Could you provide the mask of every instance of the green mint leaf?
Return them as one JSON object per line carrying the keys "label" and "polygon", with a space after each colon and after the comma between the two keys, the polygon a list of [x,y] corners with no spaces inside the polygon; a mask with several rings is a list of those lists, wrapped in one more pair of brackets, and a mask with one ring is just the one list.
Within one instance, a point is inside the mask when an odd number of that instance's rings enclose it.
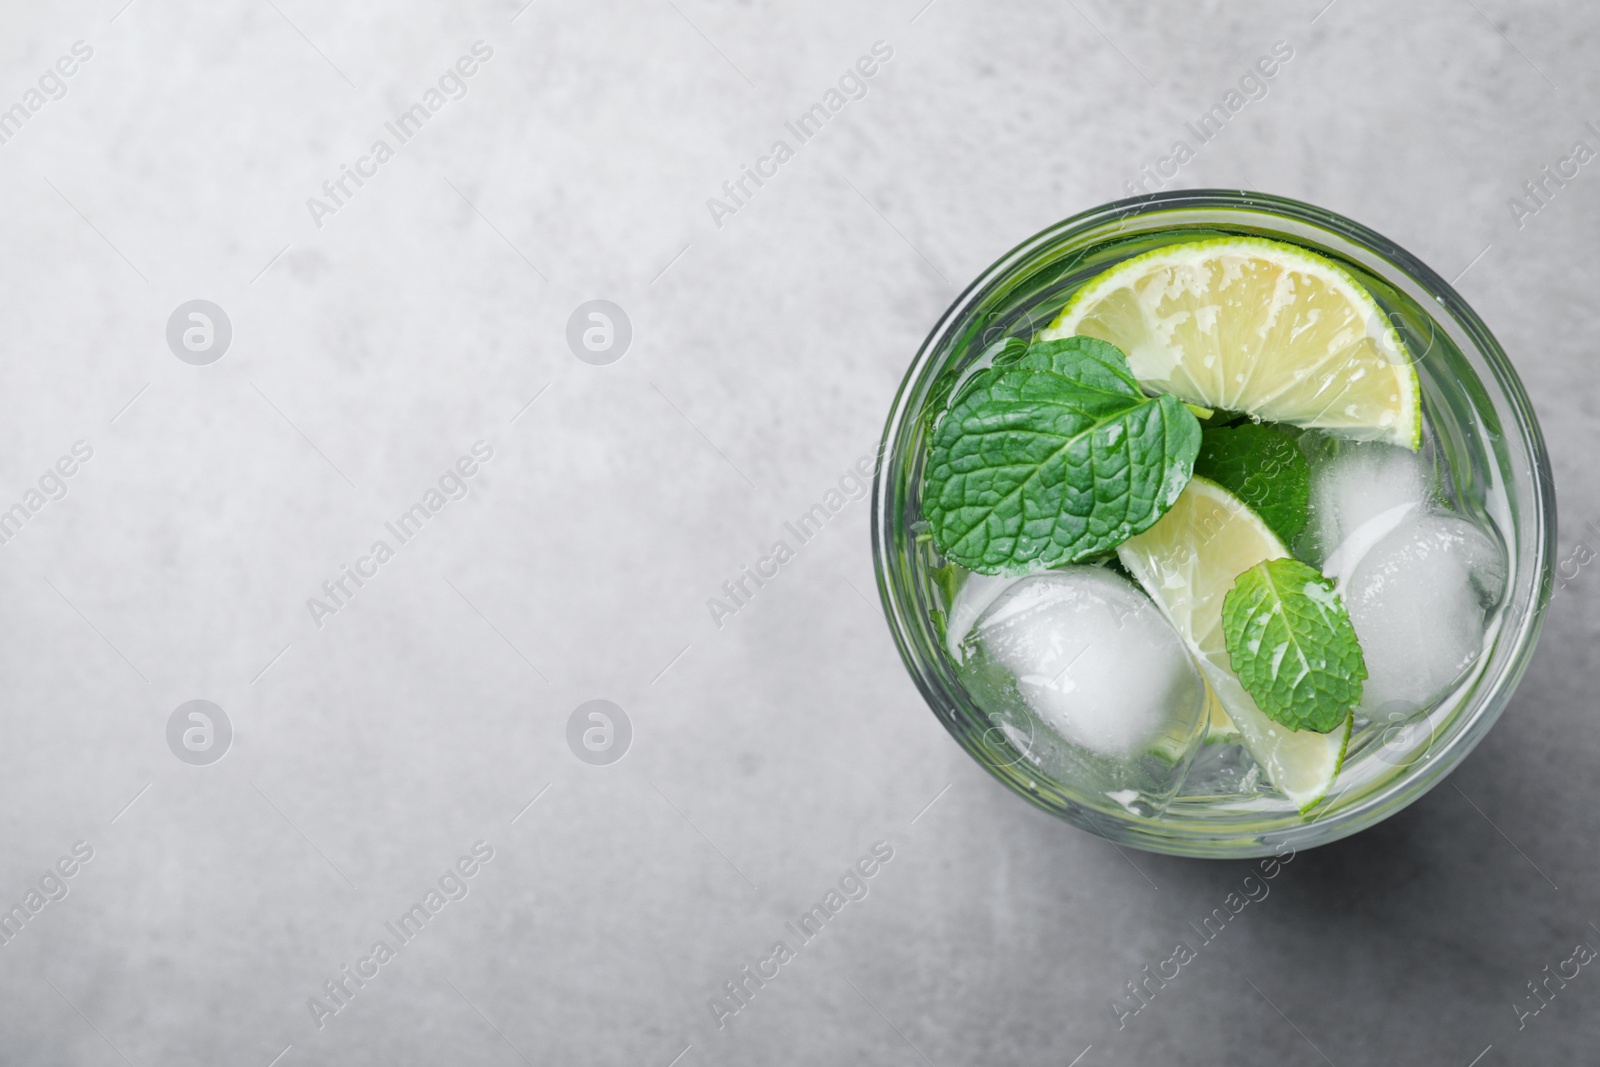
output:
{"label": "green mint leaf", "polygon": [[1265,716],[1291,729],[1327,733],[1343,724],[1348,713],[1360,701],[1367,672],[1362,651],[1347,612],[1330,580],[1301,561],[1280,557],[1257,564],[1240,575],[1222,603],[1222,623],[1231,669]]}
{"label": "green mint leaf", "polygon": [[955,385],[953,392],[952,406],[971,393],[973,388],[983,383],[991,370],[1006,367],[1016,363],[1028,350],[1029,344],[1020,338],[1008,337],[991,344],[982,351],[972,365],[980,369],[968,371],[966,377]]}
{"label": "green mint leaf", "polygon": [[1234,426],[1205,428],[1193,472],[1221,484],[1256,512],[1285,544],[1292,544],[1307,522],[1310,493],[1310,471],[1308,462],[1293,436],[1275,426],[1249,423]]}
{"label": "green mint leaf", "polygon": [[953,405],[935,427],[924,488],[924,514],[932,527],[935,544],[947,558],[983,574],[1022,574],[1102,555],[1154,523],[1168,509],[1190,479],[1201,436],[1197,419],[1175,396],[1145,397],[1120,350],[1095,338],[1075,337],[1031,345],[1019,359],[986,369],[960,389]]}
{"label": "green mint leaf", "polygon": [[1014,364],[1019,367],[1052,372],[1080,383],[1087,389],[1123,396],[1145,398],[1124,354],[1115,346],[1099,339],[1083,336],[1034,343]]}

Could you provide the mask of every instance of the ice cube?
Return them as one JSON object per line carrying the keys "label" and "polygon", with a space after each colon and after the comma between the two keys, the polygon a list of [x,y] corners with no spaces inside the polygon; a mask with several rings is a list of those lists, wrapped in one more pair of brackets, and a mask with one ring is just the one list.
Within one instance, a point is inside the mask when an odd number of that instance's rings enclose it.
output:
{"label": "ice cube", "polygon": [[1021,580],[1015,577],[989,576],[973,572],[968,574],[949,607],[945,641],[951,654],[960,663],[965,657],[964,644],[968,635],[979,618],[1007,588]]}
{"label": "ice cube", "polygon": [[1334,447],[1313,451],[1310,535],[1296,546],[1334,579],[1352,619],[1369,670],[1360,710],[1370,713],[1381,708],[1387,716],[1410,714],[1429,705],[1457,681],[1481,654],[1486,614],[1502,597],[1506,578],[1506,556],[1497,540],[1472,523],[1441,511],[1433,496],[1424,459],[1415,453],[1387,444],[1339,442]]}
{"label": "ice cube", "polygon": [[1450,543],[1447,550],[1459,555],[1468,570],[1470,579],[1486,613],[1498,605],[1504,593],[1508,574],[1507,559],[1503,546],[1480,527],[1470,522],[1450,516],[1438,516],[1441,526],[1440,536]]}
{"label": "ice cube", "polygon": [[1367,550],[1413,512],[1428,507],[1429,495],[1425,468],[1419,455],[1389,444],[1340,441],[1326,452],[1314,452],[1309,520],[1298,547],[1330,576],[1349,570]]}
{"label": "ice cube", "polygon": [[1184,760],[1202,728],[1206,692],[1200,674],[1176,632],[1147,597],[1127,580],[1103,567],[1079,565],[1024,578],[1007,587],[980,618],[972,638],[988,659],[1009,673],[1024,704],[1047,728],[1064,740],[1097,756],[1123,761],[1154,752],[1174,762]]}
{"label": "ice cube", "polygon": [[1363,651],[1369,675],[1363,687],[1362,709],[1418,710],[1431,704],[1465,673],[1482,652],[1486,612],[1502,595],[1506,573],[1505,558],[1499,546],[1479,528],[1456,516],[1411,512],[1367,548],[1340,579],[1339,588]]}

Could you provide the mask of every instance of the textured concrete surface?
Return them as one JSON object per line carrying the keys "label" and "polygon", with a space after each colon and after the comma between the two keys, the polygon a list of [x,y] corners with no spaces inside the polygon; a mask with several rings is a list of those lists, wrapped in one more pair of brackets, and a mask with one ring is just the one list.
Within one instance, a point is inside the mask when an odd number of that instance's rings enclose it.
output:
{"label": "textured concrete surface", "polygon": [[[19,103],[0,149],[6,341],[0,367],[0,509],[20,502],[28,520],[0,548],[0,901],[28,916],[0,947],[0,1062],[24,1064],[1040,1064],[1585,1063],[1600,1040],[1600,971],[1570,960],[1581,941],[1600,948],[1600,736],[1594,714],[1598,526],[1600,162],[1516,212],[1508,201],[1582,142],[1600,151],[1599,10],[1576,2],[1011,3],[481,0],[332,5],[303,0],[77,0],[0,8],[0,109]],[[1012,244],[1055,220],[1116,196],[1279,43],[1291,55],[1169,185],[1254,187],[1316,202],[1370,224],[1430,262],[1475,304],[1516,360],[1550,439],[1570,572],[1530,671],[1505,719],[1449,783],[1379,829],[1296,858],[1123,1027],[1113,1004],[1254,869],[1126,853],[1030,809],[986,777],[943,733],[903,673],[874,602],[865,502],[847,499],[914,347],[961,286]],[[716,626],[705,604],[832,489],[847,502],[743,608]],[[232,324],[227,351],[204,366],[175,357],[167,320],[188,300],[213,301]],[[633,336],[622,358],[597,366],[568,347],[569,317],[596,298],[623,309]],[[587,700],[612,701],[632,728],[623,759],[592,765],[574,754],[622,744],[621,719],[568,721]],[[833,891],[844,906],[810,942],[787,926]],[[831,101],[839,110],[804,144],[784,125]],[[168,721],[191,699],[220,706],[233,736],[224,747],[220,719]],[[746,164],[773,175],[712,211]],[[729,1018],[707,1006],[738,979],[748,1002]],[[419,502],[426,518],[404,543],[386,528]],[[417,903],[428,920],[412,937],[390,931]],[[1525,985],[1575,968],[1539,1002]],[[403,140],[385,126],[422,104]]]}

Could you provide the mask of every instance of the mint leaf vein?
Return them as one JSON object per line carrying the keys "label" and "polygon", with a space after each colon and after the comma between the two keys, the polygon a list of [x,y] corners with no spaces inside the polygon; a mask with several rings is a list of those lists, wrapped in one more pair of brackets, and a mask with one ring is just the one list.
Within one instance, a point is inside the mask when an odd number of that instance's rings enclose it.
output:
{"label": "mint leaf vein", "polygon": [[1194,472],[1225,487],[1258,514],[1285,544],[1292,544],[1306,524],[1309,509],[1310,473],[1308,461],[1294,438],[1277,426],[1249,423],[1233,426],[1205,427]]}
{"label": "mint leaf vein", "polygon": [[1327,733],[1342,725],[1350,709],[1360,702],[1367,669],[1351,620],[1331,581],[1307,565],[1288,557],[1261,562],[1239,575],[1222,603],[1222,626],[1231,668],[1263,714],[1290,729]]}
{"label": "mint leaf vein", "polygon": [[1095,338],[1075,337],[1031,345],[1024,355],[981,373],[964,386],[955,404],[934,429],[923,505],[936,545],[946,557],[982,574],[1020,574],[1102,555],[1154,523],[1174,501],[1190,477],[1200,442],[1199,421],[1174,396],[1145,397],[1119,349]]}

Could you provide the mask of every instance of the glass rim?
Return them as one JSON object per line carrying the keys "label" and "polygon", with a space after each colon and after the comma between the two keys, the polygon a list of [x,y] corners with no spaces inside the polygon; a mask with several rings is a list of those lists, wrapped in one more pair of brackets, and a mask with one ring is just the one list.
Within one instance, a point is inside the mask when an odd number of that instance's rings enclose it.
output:
{"label": "glass rim", "polygon": [[[1305,845],[1325,844],[1374,825],[1423,796],[1459,765],[1498,720],[1527,667],[1551,592],[1556,544],[1556,500],[1548,454],[1533,406],[1507,355],[1479,316],[1448,281],[1391,239],[1335,212],[1284,197],[1241,190],[1193,189],[1155,193],[1108,202],[1055,223],[1012,247],[968,284],[940,316],[917,351],[895,395],[879,447],[873,483],[871,525],[875,574],[887,621],[900,656],[925,701],[962,748],[1011,791],[1079,827],[1142,849],[1179,855],[1243,857],[1271,854],[1273,842],[1316,837]],[[903,602],[890,578],[898,563],[895,535],[901,487],[886,485],[887,475],[907,469],[901,450],[909,423],[921,418],[923,396],[945,360],[944,344],[972,324],[974,310],[985,297],[1026,276],[1021,270],[1039,255],[1107,225],[1172,212],[1176,226],[1184,215],[1209,210],[1255,214],[1314,232],[1329,234],[1363,252],[1389,269],[1376,275],[1389,282],[1388,271],[1397,271],[1437,303],[1425,309],[1437,322],[1457,325],[1468,343],[1459,346],[1468,361],[1489,372],[1485,381],[1516,427],[1501,426],[1512,458],[1524,458],[1530,499],[1520,500],[1520,515],[1513,515],[1509,551],[1532,548],[1528,580],[1509,585],[1499,613],[1506,623],[1491,645],[1489,635],[1480,662],[1487,666],[1503,643],[1509,648],[1497,672],[1454,713],[1466,716],[1445,745],[1338,810],[1249,834],[1251,841],[1200,832],[1201,818],[1164,824],[1165,815],[1124,817],[1083,806],[1086,824],[1034,791],[1026,790],[983,757],[954,720],[961,701],[915,645],[917,604]],[[1099,824],[1108,817],[1122,833],[1106,833]],[[935,657],[945,657],[941,642],[935,642]]]}

